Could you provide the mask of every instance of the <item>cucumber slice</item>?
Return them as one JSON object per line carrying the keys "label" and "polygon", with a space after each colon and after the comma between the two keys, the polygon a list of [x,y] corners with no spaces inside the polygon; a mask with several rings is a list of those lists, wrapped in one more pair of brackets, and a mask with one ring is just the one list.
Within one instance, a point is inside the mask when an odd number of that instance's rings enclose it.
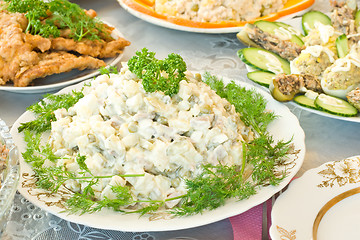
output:
{"label": "cucumber slice", "polygon": [[341,34],[336,40],[336,46],[338,57],[341,58],[345,57],[349,52],[349,48],[347,36],[345,34]]}
{"label": "cucumber slice", "polygon": [[354,21],[355,19],[355,24],[356,28],[360,27],[360,10],[358,10],[355,15]]}
{"label": "cucumber slice", "polygon": [[358,110],[345,100],[331,96],[323,94],[320,94],[315,100],[315,105],[320,109],[326,112],[337,115],[347,117],[357,116]]}
{"label": "cucumber slice", "polygon": [[254,26],[255,25],[261,29],[263,31],[276,36],[279,36],[279,34],[285,35],[285,37],[288,37],[290,41],[299,45],[299,46],[303,46],[304,44],[304,42],[296,35],[284,28],[277,24],[278,23],[263,20],[259,20],[259,21],[254,22]]}
{"label": "cucumber slice", "polygon": [[249,72],[247,75],[248,78],[253,81],[263,86],[268,87],[269,87],[270,83],[272,82],[272,78],[276,76],[276,74],[269,72],[258,70],[260,71],[257,71]]}
{"label": "cucumber slice", "polygon": [[293,34],[297,36],[301,39],[305,36],[301,33],[301,32],[290,25],[282,22],[274,22],[281,27],[285,28],[286,29]]}
{"label": "cucumber slice", "polygon": [[278,55],[264,49],[251,47],[249,48],[245,48],[238,50],[237,54],[238,54],[239,58],[246,64],[256,69],[266,71],[272,72],[276,74],[281,73],[290,74],[290,64],[287,60],[282,58]]}
{"label": "cucumber slice", "polygon": [[314,23],[318,21],[325,25],[331,25],[331,19],[325,14],[319,11],[310,11],[306,13],[305,13],[302,18],[302,27],[305,34],[306,36],[313,28],[314,30]]}
{"label": "cucumber slice", "polygon": [[316,105],[315,104],[315,99],[310,98],[304,95],[300,95],[296,96],[293,100],[295,100],[293,101],[300,105],[306,107],[314,109],[318,109]]}

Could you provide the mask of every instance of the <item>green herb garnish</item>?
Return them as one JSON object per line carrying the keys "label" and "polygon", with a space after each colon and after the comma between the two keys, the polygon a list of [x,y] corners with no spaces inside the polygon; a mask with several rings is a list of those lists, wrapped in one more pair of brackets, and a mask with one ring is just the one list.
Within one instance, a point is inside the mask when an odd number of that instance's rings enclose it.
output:
{"label": "green herb garnish", "polygon": [[108,67],[101,67],[99,70],[100,74],[105,75],[111,76],[109,75],[111,74],[117,74],[119,73],[117,67],[115,66],[112,66]]}
{"label": "green herb garnish", "polygon": [[26,123],[22,123],[18,130],[20,132],[26,129],[40,133],[44,132],[51,129],[51,122],[56,120],[54,113],[54,111],[61,108],[65,108],[67,110],[76,103],[85,95],[80,91],[73,91],[72,93],[56,95],[52,94],[46,94],[43,99],[39,102],[34,104],[27,108],[28,111],[34,112],[37,116],[35,120]]}
{"label": "green herb garnish", "polygon": [[162,91],[167,95],[171,96],[175,94],[179,91],[179,85],[180,81],[185,79],[186,64],[180,55],[172,53],[167,58],[163,60],[159,60],[155,58],[155,52],[149,52],[145,47],[141,52],[137,51],[135,56],[131,58],[128,62],[129,70],[137,75],[142,81],[143,86],[145,91],[148,92]]}
{"label": "green herb garnish", "polygon": [[26,32],[27,32],[33,35],[39,35],[46,38],[53,37],[59,37],[62,29],[69,29],[70,33],[69,37],[79,41],[84,38],[92,40],[100,39],[100,34],[109,35],[104,29],[103,25],[97,18],[93,18],[87,15],[84,10],[78,5],[65,0],[52,0],[48,1],[36,0],[5,0],[5,9],[11,12],[15,12],[24,13],[28,21]]}
{"label": "green herb garnish", "polygon": [[255,186],[245,181],[244,176],[241,172],[239,166],[233,165],[234,166],[216,165],[216,166],[208,164],[203,166],[203,172],[194,179],[188,180],[186,182],[188,188],[188,192],[182,199],[182,203],[180,207],[174,209],[173,213],[180,216],[201,213],[205,210],[212,210],[224,205],[227,199],[232,198],[245,199],[256,193]]}

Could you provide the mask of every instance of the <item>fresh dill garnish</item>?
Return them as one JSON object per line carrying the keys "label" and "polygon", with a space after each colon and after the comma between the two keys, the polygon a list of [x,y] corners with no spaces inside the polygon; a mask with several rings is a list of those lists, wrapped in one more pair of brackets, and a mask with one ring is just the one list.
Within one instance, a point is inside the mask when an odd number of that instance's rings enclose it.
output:
{"label": "fresh dill garnish", "polygon": [[179,91],[179,85],[180,81],[185,79],[186,64],[180,55],[172,53],[168,55],[168,57],[162,60],[155,59],[155,52],[149,52],[147,48],[143,48],[141,52],[137,51],[135,56],[132,57],[128,62],[129,70],[135,74],[141,79],[145,91],[148,92],[162,91],[165,94],[171,96],[175,94]]}
{"label": "fresh dill garnish", "polygon": [[271,135],[265,133],[256,138],[252,141],[247,144],[247,158],[249,162],[253,166],[252,175],[251,175],[254,182],[258,185],[278,185],[282,179],[286,177],[286,172],[280,172],[276,171],[276,167],[283,165],[287,159],[286,160],[286,156],[291,153],[291,140],[287,141],[280,140],[276,144]]}
{"label": "fresh dill garnish", "polygon": [[179,207],[174,209],[173,213],[180,216],[187,215],[191,215],[201,213],[206,210],[212,210],[224,205],[226,200],[230,198],[245,199],[256,193],[255,186],[246,181],[239,167],[235,165],[231,166],[222,165],[220,164],[216,166],[209,164],[203,166],[203,172],[195,178],[190,180],[186,180],[188,190],[186,195],[182,199],[182,203]]}
{"label": "fresh dill garnish", "polygon": [[276,117],[274,113],[266,111],[266,106],[267,102],[261,94],[257,94],[255,91],[246,89],[245,87],[241,87],[233,81],[226,85],[225,85],[223,81],[216,76],[210,75],[207,71],[203,76],[204,82],[212,88],[219,96],[228,100],[231,104],[235,106],[236,112],[238,112],[242,121],[248,126],[251,126],[256,132],[261,133],[265,133],[267,128],[268,124],[273,121]]}
{"label": "fresh dill garnish", "polygon": [[104,208],[110,208],[116,211],[125,212],[121,208],[132,203],[133,203],[133,198],[131,194],[130,187],[126,186],[112,186],[111,189],[116,195],[116,199],[110,199],[104,196],[104,199],[96,201],[92,199],[91,194],[84,195],[80,193],[76,193],[72,196],[66,201],[66,206],[68,207],[69,213],[78,213],[80,214],[97,212]]}
{"label": "fresh dill garnish", "polygon": [[27,129],[25,130],[24,131],[24,139],[27,144],[27,146],[26,151],[22,153],[22,155],[25,161],[30,164],[35,168],[39,168],[43,165],[46,160],[48,160],[52,162],[56,162],[57,159],[60,159],[54,154],[53,154],[52,150],[49,144],[43,145],[41,143],[41,136],[43,136],[39,133],[35,133]]}
{"label": "fresh dill garnish", "polygon": [[101,67],[99,70],[100,74],[105,75],[111,76],[109,75],[111,74],[117,74],[119,73],[117,67],[115,66],[112,66],[108,67]]}
{"label": "fresh dill garnish", "polygon": [[18,130],[20,132],[26,129],[32,131],[40,133],[44,132],[51,129],[51,122],[56,120],[54,113],[54,111],[61,108],[65,108],[67,110],[85,95],[80,91],[72,91],[71,93],[55,95],[56,94],[46,94],[43,99],[39,102],[32,105],[27,108],[27,110],[32,112],[37,115],[36,119],[30,122],[22,123]]}
{"label": "fresh dill garnish", "polygon": [[92,40],[100,39],[100,34],[109,35],[104,29],[103,25],[97,18],[93,18],[87,15],[84,10],[78,5],[67,0],[52,0],[48,1],[36,0],[5,0],[6,4],[4,8],[10,12],[15,12],[24,13],[28,21],[26,32],[27,32],[33,35],[39,35],[46,38],[51,37],[59,37],[62,29],[69,29],[70,33],[69,37],[77,41],[81,41],[84,38]]}
{"label": "fresh dill garnish", "polygon": [[80,169],[87,172],[91,174],[91,173],[87,166],[85,162],[86,158],[85,156],[80,156],[82,155],[78,154],[75,160],[79,166]]}

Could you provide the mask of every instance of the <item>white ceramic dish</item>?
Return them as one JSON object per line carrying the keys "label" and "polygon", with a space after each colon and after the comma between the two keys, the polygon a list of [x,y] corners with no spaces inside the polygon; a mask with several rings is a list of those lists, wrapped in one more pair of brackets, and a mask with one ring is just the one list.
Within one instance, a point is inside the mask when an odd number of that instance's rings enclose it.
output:
{"label": "white ceramic dish", "polygon": [[[301,177],[290,183],[288,189],[282,194],[276,200],[272,210],[272,225],[270,229],[270,235],[273,240],[292,239],[312,239],[312,231],[314,221],[320,209],[329,201],[334,197],[346,191],[360,186],[360,156],[354,156],[340,161],[331,162],[324,164],[317,168],[309,170]],[[317,237],[318,240],[325,240],[345,239],[349,240],[356,239],[360,239],[360,230],[359,226],[360,218],[360,194],[356,194],[343,200],[336,204],[326,212],[319,225]]]}
{"label": "white ceramic dish", "polygon": [[[118,0],[118,1],[122,8],[123,8],[132,15],[152,24],[167,28],[172,29],[189,32],[204,33],[214,34],[229,33],[235,33],[239,32],[242,28],[243,27],[233,27],[211,28],[201,28],[184,26],[180,25],[167,21],[163,19],[157,18],[141,12],[135,9],[130,7],[122,0]],[[284,20],[289,19],[297,15],[305,13],[309,9],[306,9],[295,13],[284,16],[278,19],[279,21],[283,21]]]}
{"label": "white ceramic dish", "polygon": [[[0,86],[0,90],[8,91],[12,92],[21,93],[35,93],[52,92],[58,90],[62,88],[79,82],[93,77],[99,74],[98,69],[90,69],[81,71],[76,69],[69,72],[59,74],[55,74],[44,78],[35,79],[32,83],[35,85],[24,87],[14,87],[12,83],[5,84]],[[111,58],[103,59],[108,67],[110,66],[114,66],[119,63],[122,57],[123,57],[123,53],[115,57]],[[111,34],[113,38],[123,37],[123,34],[119,30],[115,28]],[[109,25],[110,24],[104,21],[103,22]]]}
{"label": "white ceramic dish", "polygon": [[[305,107],[302,106],[298,104],[293,101],[288,102],[292,105],[296,106],[303,109],[304,110],[317,114],[322,116],[336,119],[353,122],[360,122],[360,113],[356,114],[358,115],[354,117],[345,117],[332,114],[322,111]],[[301,17],[296,17],[298,18],[289,19],[285,21],[284,22],[292,26],[297,29],[301,30],[302,29],[301,24]],[[253,71],[254,69],[246,65],[245,65],[247,70],[249,71]],[[267,89],[265,90],[269,91],[267,88],[262,86],[262,88]]]}
{"label": "white ceramic dish", "polygon": [[[182,217],[164,220],[149,221],[148,217],[140,217],[134,214],[123,215],[109,210],[103,210],[97,213],[80,215],[71,215],[61,212],[64,209],[54,206],[49,206],[29,188],[25,188],[20,185],[18,189],[22,195],[34,204],[39,207],[66,220],[98,228],[135,232],[144,231],[166,231],[190,228],[212,223],[244,212],[251,208],[265,201],[286,186],[298,171],[303,163],[305,152],[304,132],[299,124],[298,119],[291,113],[287,107],[273,100],[269,94],[260,89],[256,89],[268,102],[267,108],[275,112],[279,117],[269,125],[269,131],[273,136],[274,140],[288,140],[292,139],[295,147],[299,152],[296,157],[292,154],[294,166],[289,171],[289,175],[277,186],[269,186],[260,189],[257,194],[246,200],[238,201],[228,201],[226,205],[215,210],[188,217]],[[35,118],[31,112],[25,112],[14,124],[11,132],[20,151],[23,152],[26,146],[23,138],[23,134],[19,134],[17,130],[21,122],[26,122]],[[31,168],[21,157],[20,161],[21,167],[21,177],[20,182],[24,184],[24,173],[31,173]],[[80,89],[83,83],[80,83],[74,86],[70,86],[60,91],[60,93],[65,93],[75,89]],[[250,84],[241,83],[240,85],[249,88],[253,88]]]}

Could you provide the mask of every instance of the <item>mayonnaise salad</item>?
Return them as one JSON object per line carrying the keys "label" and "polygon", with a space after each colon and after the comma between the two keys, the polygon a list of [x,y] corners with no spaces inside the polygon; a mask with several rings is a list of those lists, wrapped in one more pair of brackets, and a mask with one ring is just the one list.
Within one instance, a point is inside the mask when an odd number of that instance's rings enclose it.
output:
{"label": "mayonnaise salad", "polygon": [[[85,163],[92,174],[96,176],[115,175],[109,179],[99,179],[99,183],[92,187],[98,200],[106,198],[115,199],[115,194],[112,190],[111,186],[130,186],[134,200],[164,200],[182,195],[187,192],[185,179],[190,179],[198,175],[202,170],[201,165],[208,163],[215,165],[220,163],[226,165],[241,164],[242,154],[242,142],[252,140],[254,134],[241,120],[233,105],[226,100],[220,97],[207,85],[188,74],[187,79],[180,82],[180,88],[179,93],[171,97],[159,92],[148,93],[144,91],[141,81],[136,75],[129,71],[125,62],[119,74],[102,75],[91,81],[89,86],[83,88],[84,97],[67,110],[61,109],[55,111],[56,120],[51,125],[50,143],[56,155],[62,157],[56,164],[64,167],[75,174],[82,172],[79,165],[74,159],[79,155],[86,157]],[[68,180],[65,186],[74,191],[80,191],[86,187],[86,183],[76,180]],[[166,202],[168,209],[178,205],[179,200]],[[123,174],[144,174],[138,177],[119,177]]]}
{"label": "mayonnaise salad", "polygon": [[194,21],[205,22],[237,21],[247,21],[279,11],[287,1],[285,0],[259,0],[255,1],[237,0],[228,1],[226,0],[154,0],[154,10],[158,13],[170,16],[175,16]]}

